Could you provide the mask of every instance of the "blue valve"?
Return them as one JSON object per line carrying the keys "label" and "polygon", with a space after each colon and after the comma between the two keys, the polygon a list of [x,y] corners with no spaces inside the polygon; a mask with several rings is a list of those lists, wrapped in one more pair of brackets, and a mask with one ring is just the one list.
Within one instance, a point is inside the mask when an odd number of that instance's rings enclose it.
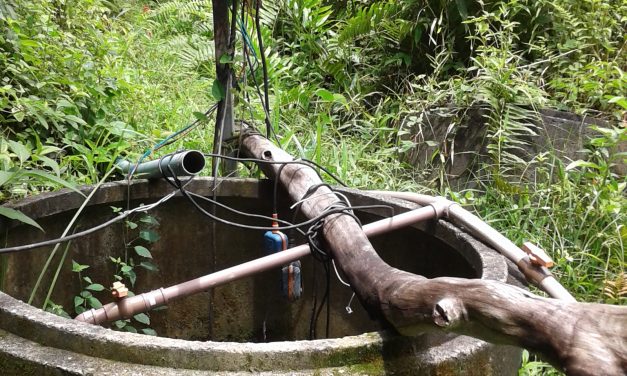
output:
{"label": "blue valve", "polygon": [[[265,250],[267,254],[271,254],[279,252],[287,249],[288,245],[288,240],[285,234],[278,230],[267,231],[264,235],[264,240]],[[273,219],[272,226],[274,229],[279,227],[277,220],[278,216],[276,213],[272,215]]]}
{"label": "blue valve", "polygon": [[271,254],[279,252],[287,249],[287,245],[288,243],[286,235],[279,231],[274,230],[272,231],[267,231],[264,235],[264,240],[265,250],[267,254]]}
{"label": "blue valve", "polygon": [[[281,290],[284,297],[291,301],[299,299],[302,293],[301,265],[300,261],[295,261],[281,268]],[[266,254],[273,254],[288,249],[288,239],[286,235],[280,231],[276,230],[266,231],[264,235],[264,246]],[[273,220],[272,227],[278,227],[278,222],[274,221]],[[273,218],[276,219],[277,215],[273,213]]]}

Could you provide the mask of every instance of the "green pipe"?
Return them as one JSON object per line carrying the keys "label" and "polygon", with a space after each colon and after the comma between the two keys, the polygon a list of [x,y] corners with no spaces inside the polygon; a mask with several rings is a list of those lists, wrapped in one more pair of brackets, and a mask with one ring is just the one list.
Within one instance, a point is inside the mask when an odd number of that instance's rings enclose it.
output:
{"label": "green pipe", "polygon": [[205,166],[205,157],[201,152],[194,150],[190,151],[184,151],[165,156],[156,160],[140,163],[136,168],[136,164],[122,158],[116,162],[116,166],[122,173],[127,174],[134,169],[133,176],[137,178],[150,179],[165,177],[172,177],[172,173],[176,176],[191,176],[199,174]]}

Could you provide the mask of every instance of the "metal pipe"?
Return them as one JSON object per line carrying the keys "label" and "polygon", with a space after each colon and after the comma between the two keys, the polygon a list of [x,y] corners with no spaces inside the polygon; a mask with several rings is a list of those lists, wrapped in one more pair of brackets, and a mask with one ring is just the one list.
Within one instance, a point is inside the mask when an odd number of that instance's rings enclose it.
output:
{"label": "metal pipe", "polygon": [[378,194],[406,200],[424,206],[431,206],[435,203],[446,208],[443,214],[455,223],[463,226],[469,230],[471,234],[490,245],[517,265],[521,271],[529,281],[537,285],[554,298],[569,301],[576,301],[574,297],[558,282],[546,267],[531,264],[529,256],[522,250],[507,238],[476,216],[456,203],[442,197],[436,197],[409,192],[375,191],[367,191],[371,193]]}
{"label": "metal pipe", "polygon": [[[96,324],[129,318],[139,313],[148,311],[159,306],[165,305],[171,300],[188,296],[267,270],[284,265],[308,255],[310,251],[308,245],[304,244],[232,267],[166,288],[162,288],[138,295],[121,299],[119,301],[107,304],[99,309],[92,309],[77,316],[75,320]],[[421,221],[437,217],[439,209],[444,209],[435,204],[390,217],[363,226],[364,233],[369,237],[378,235],[410,225]]]}
{"label": "metal pipe", "polygon": [[157,178],[161,178],[164,176],[171,176],[170,168],[175,176],[190,176],[199,174],[205,166],[205,157],[200,151],[192,150],[179,152],[165,156],[156,160],[141,163],[135,168],[136,164],[123,159],[117,160],[116,165],[122,173],[127,174],[135,169],[133,175],[138,178],[150,179]]}

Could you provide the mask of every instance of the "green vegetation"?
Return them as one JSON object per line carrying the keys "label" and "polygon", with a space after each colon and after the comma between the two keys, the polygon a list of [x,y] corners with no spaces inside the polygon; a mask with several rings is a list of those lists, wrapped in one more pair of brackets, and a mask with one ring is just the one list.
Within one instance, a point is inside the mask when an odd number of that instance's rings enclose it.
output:
{"label": "green vegetation", "polygon": [[[109,257],[109,261],[115,265],[115,273],[112,280],[128,286],[127,296],[135,296],[131,289],[135,286],[137,279],[137,269],[142,268],[150,272],[158,271],[157,266],[152,263],[152,255],[147,247],[160,239],[157,230],[159,223],[155,217],[143,213],[136,223],[127,219],[125,229],[125,236],[135,235],[137,236],[126,243],[124,257]],[[81,273],[91,266],[83,265],[72,259],[72,271],[77,273],[82,290],[78,295],[74,296],[74,312],[78,315],[90,309],[98,309],[103,307],[102,303],[93,293],[105,291],[105,287],[101,284],[93,282],[91,278]],[[123,331],[138,333],[138,326],[142,334],[157,335],[156,331],[150,327],[150,317],[148,313],[135,314],[132,319],[117,320],[112,323],[112,328]],[[69,317],[59,306],[52,304],[50,311]],[[119,212],[122,208],[113,208],[115,212]]]}
{"label": "green vegetation", "polygon": [[[624,147],[626,141],[627,79],[623,70],[627,65],[627,3],[621,0],[535,0],[377,1],[267,0],[260,15],[269,71],[271,122],[283,147],[296,155],[322,163],[353,187],[425,191],[446,195],[474,207],[475,211],[514,241],[532,240],[548,251],[557,263],[554,273],[580,300],[618,304],[627,303],[624,245],[627,238],[625,202]],[[135,158],[157,142],[200,116],[221,93],[214,84],[214,61],[211,1],[0,0],[0,65],[3,73],[0,85],[0,201],[61,187],[97,182],[119,155]],[[408,164],[404,156],[418,145],[406,132],[411,126],[424,124],[424,111],[445,107],[456,114],[449,135],[464,124],[467,109],[479,108],[485,111],[487,157],[462,191],[451,187],[444,171],[457,155],[442,140],[431,141],[436,149],[429,164],[418,168]],[[522,158],[519,151],[529,144],[542,108],[568,110],[606,121],[576,161],[561,159],[552,150]],[[264,115],[253,81],[262,82],[260,69],[254,73],[244,70],[241,34],[234,62],[238,83],[235,91],[236,117],[263,129]],[[181,141],[166,148],[166,152],[185,147],[210,151],[214,120],[210,118]],[[546,373],[546,365],[528,359],[520,373]],[[258,56],[252,17],[241,21]],[[28,222],[19,213],[0,213]]]}

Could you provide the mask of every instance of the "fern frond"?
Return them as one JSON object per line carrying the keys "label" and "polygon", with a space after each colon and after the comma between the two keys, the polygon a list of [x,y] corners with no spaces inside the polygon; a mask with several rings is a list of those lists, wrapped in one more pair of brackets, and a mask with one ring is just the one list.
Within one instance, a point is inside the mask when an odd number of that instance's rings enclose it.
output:
{"label": "fern frond", "polygon": [[152,14],[152,17],[162,22],[167,21],[171,18],[177,18],[185,20],[189,20],[196,16],[202,16],[202,18],[207,18],[206,16],[211,14],[212,5],[210,0],[175,0],[160,4]]}
{"label": "fern frond", "polygon": [[177,54],[181,60],[183,65],[191,69],[201,71],[201,73],[210,73],[203,71],[213,64],[215,57],[214,41],[199,35],[194,35],[190,38],[180,38],[174,39],[170,42],[171,44],[175,43],[177,48]]}
{"label": "fern frond", "polygon": [[13,18],[17,17],[14,8],[15,5],[10,1],[0,0],[0,19]]}
{"label": "fern frond", "polygon": [[376,30],[378,25],[386,19],[396,19],[395,15],[401,7],[397,1],[383,1],[381,2],[376,2],[368,7],[364,7],[357,10],[354,16],[347,20],[345,25],[338,36],[338,41],[341,43],[345,43],[350,40],[353,40],[361,36],[366,35]]}

